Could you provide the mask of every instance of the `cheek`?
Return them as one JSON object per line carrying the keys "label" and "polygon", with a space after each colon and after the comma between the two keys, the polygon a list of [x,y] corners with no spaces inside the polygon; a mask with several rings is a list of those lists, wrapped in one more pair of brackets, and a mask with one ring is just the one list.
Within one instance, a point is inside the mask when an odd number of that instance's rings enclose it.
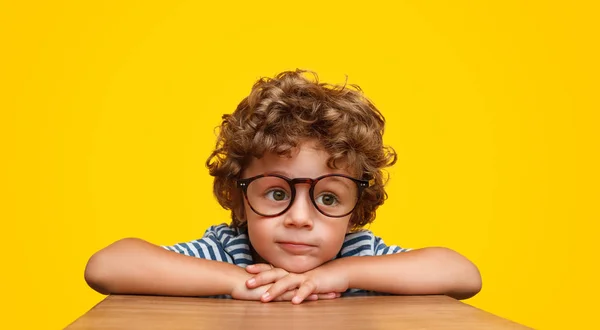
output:
{"label": "cheek", "polygon": [[247,226],[249,238],[252,245],[256,251],[262,254],[266,253],[270,249],[270,245],[273,241],[273,235],[277,221],[277,218],[265,218],[255,214],[250,209],[250,213],[247,213]]}
{"label": "cheek", "polygon": [[262,241],[263,236],[268,232],[265,227],[265,221],[260,221],[260,219],[256,219],[256,215],[248,215],[247,218],[247,225],[249,237],[255,238],[255,241],[258,242]]}
{"label": "cheek", "polygon": [[255,213],[254,213],[245,200],[244,201],[243,207],[245,216],[245,221],[247,225],[249,230],[250,230],[251,225],[253,227],[260,226],[261,222],[259,218],[261,217]]}
{"label": "cheek", "polygon": [[252,219],[248,219],[247,226],[249,239],[254,249],[262,255],[264,253],[264,249],[263,245],[268,241],[268,237],[266,237],[267,230],[261,226],[261,222],[253,221]]}
{"label": "cheek", "polygon": [[324,236],[329,243],[327,244],[332,248],[341,248],[342,245],[345,239],[345,235],[349,232],[349,216],[348,218],[336,219],[329,219],[332,220],[340,220],[338,221],[332,222],[327,225],[326,228],[323,228],[323,232],[327,232]]}

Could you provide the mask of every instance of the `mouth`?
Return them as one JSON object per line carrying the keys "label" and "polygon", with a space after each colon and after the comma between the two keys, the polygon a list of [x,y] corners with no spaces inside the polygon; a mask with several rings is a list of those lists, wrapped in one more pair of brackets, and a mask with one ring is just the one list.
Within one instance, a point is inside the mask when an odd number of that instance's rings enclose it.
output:
{"label": "mouth", "polygon": [[300,242],[293,242],[281,241],[276,243],[282,249],[292,254],[303,254],[317,247],[314,245],[304,243]]}

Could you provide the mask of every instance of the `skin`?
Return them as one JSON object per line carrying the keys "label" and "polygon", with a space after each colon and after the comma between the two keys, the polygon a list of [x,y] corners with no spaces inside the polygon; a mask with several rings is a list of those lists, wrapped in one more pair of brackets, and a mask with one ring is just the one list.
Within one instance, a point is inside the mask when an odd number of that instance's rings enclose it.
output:
{"label": "skin", "polygon": [[[296,196],[290,209],[282,215],[275,217],[263,217],[252,211],[245,200],[245,206],[248,230],[251,243],[255,251],[262,260],[267,260],[275,267],[285,269],[294,273],[303,273],[313,269],[333,259],[341,249],[345,235],[348,231],[351,214],[341,218],[328,217],[322,214],[315,208],[309,195],[310,184],[297,184],[296,189]],[[326,163],[329,156],[325,151],[319,150],[313,142],[303,144],[300,148],[293,151],[290,158],[268,153],[259,159],[254,159],[242,174],[244,178],[251,177],[262,174],[279,174],[291,178],[315,178],[323,175],[336,173],[350,175],[345,169],[330,169]],[[305,248],[299,250],[294,250],[286,247],[286,243],[297,243]]]}
{"label": "skin", "polygon": [[[445,294],[462,300],[474,295],[481,290],[481,279],[478,269],[466,258],[451,249],[436,247],[413,250],[392,255],[368,257],[350,257],[331,260],[340,249],[349,227],[350,216],[335,218],[324,216],[315,209],[308,195],[308,185],[298,184],[295,201],[287,212],[277,217],[261,217],[245,205],[249,235],[258,263],[244,269],[228,263],[196,258],[172,252],[137,238],[122,239],[95,253],[88,262],[85,272],[85,278],[90,287],[103,294],[138,294],[188,296],[202,296],[228,294],[235,299],[269,301],[292,301],[295,305],[307,300],[334,299],[349,288],[355,288],[397,294]],[[329,169],[326,164],[328,156],[314,141],[306,141],[291,153],[291,158],[268,154],[252,161],[242,174],[245,178],[264,173],[279,173],[291,178],[313,178],[330,173],[351,174],[344,169]],[[305,243],[307,247],[290,251],[285,242]]]}
{"label": "skin", "polygon": [[[470,261],[450,249],[433,247],[391,255],[367,257],[351,257],[331,260],[342,247],[344,236],[348,231],[350,215],[343,218],[327,217],[316,210],[309,198],[309,185],[297,185],[295,202],[287,212],[277,217],[263,217],[253,212],[246,203],[247,221],[250,239],[257,253],[266,263],[248,266],[247,271],[255,275],[246,282],[248,288],[271,284],[270,288],[260,297],[263,302],[271,301],[291,291],[297,290],[291,302],[298,304],[313,294],[338,293],[354,288],[398,294],[445,294],[461,299],[471,297],[481,290],[481,279],[478,269]],[[339,173],[350,175],[346,169],[332,169],[326,166],[329,155],[313,141],[307,141],[291,154],[290,159],[267,153],[263,158],[253,160],[244,173],[244,178],[266,173],[282,174],[290,178],[315,178],[324,174]],[[302,251],[286,251],[281,242],[290,242],[309,244],[308,248]]]}

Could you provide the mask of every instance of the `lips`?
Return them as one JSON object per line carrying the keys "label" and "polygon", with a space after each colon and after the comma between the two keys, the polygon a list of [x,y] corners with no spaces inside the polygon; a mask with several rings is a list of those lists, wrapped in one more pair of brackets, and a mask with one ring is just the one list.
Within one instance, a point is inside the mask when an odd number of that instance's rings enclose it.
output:
{"label": "lips", "polygon": [[293,241],[279,241],[276,243],[283,244],[287,244],[298,245],[315,246],[315,245],[310,244],[301,242]]}
{"label": "lips", "polygon": [[316,248],[316,246],[300,242],[284,241],[280,242],[277,242],[278,246],[282,249],[289,253],[294,254],[303,254],[315,248]]}

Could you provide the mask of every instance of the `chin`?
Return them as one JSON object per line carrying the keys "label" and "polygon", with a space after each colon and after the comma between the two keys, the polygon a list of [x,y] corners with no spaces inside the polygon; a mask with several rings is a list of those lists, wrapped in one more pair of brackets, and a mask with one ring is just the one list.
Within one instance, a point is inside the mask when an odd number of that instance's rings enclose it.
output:
{"label": "chin", "polygon": [[295,260],[291,260],[287,261],[286,259],[279,267],[289,272],[299,274],[304,273],[313,269],[319,266],[321,265],[314,262],[308,262]]}

